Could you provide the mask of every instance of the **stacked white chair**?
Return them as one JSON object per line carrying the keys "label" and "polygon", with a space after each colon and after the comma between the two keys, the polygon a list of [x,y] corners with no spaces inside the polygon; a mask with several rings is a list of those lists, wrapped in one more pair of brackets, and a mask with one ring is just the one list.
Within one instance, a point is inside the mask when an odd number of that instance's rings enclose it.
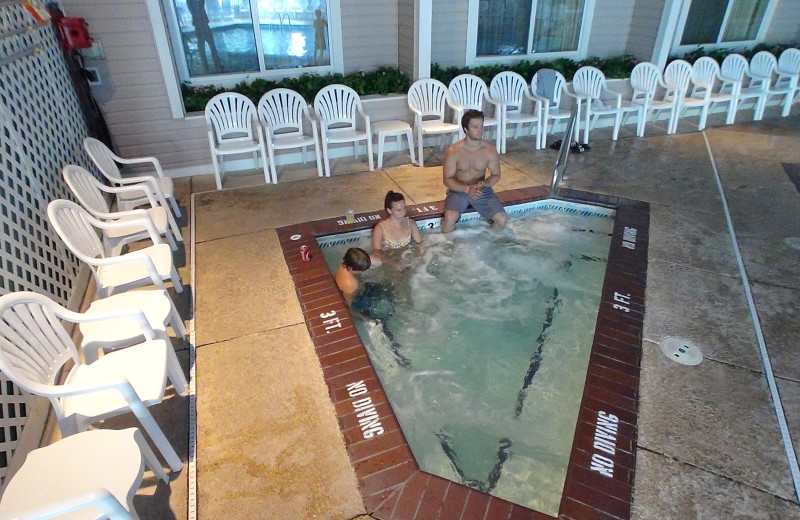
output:
{"label": "stacked white chair", "polygon": [[671,100],[657,99],[657,95],[662,91],[667,92],[668,88],[664,82],[660,71],[653,63],[643,62],[636,65],[631,73],[630,80],[633,91],[631,102],[641,107],[637,124],[637,136],[643,137],[646,123],[651,114],[655,117],[659,111],[670,110],[670,121],[672,121],[677,107],[676,98]]}
{"label": "stacked white chair", "polygon": [[501,141],[500,153],[506,153],[507,136],[509,123],[515,125],[514,138],[518,138],[521,130],[525,124],[529,124],[528,136],[536,132],[536,149],[540,149],[542,145],[541,133],[544,120],[543,111],[543,106],[550,102],[535,95],[530,91],[530,87],[524,78],[518,73],[511,71],[505,71],[496,75],[492,80],[489,88],[491,97],[502,103],[500,119],[502,136]]}
{"label": "stacked white chair", "polygon": [[414,131],[417,142],[418,152],[418,166],[424,166],[423,143],[425,135],[434,135],[445,136],[452,133],[454,140],[462,130],[460,124],[447,123],[446,110],[448,106],[455,112],[457,108],[449,95],[447,86],[435,79],[428,78],[415,81],[409,89],[407,98],[409,107],[414,114]]}
{"label": "stacked white chair", "polygon": [[[182,384],[176,372],[180,370],[171,345],[156,336],[143,313],[137,310],[117,311],[110,313],[81,314],[67,310],[43,295],[22,291],[0,296],[0,370],[20,388],[32,394],[49,398],[63,436],[70,436],[86,430],[93,423],[128,412],[135,415],[174,472],[182,468],[182,461],[147,408],[163,401],[168,375],[177,391]],[[86,323],[105,320],[133,319],[141,331],[144,341],[107,354],[91,364],[82,361],[76,346],[62,323]]]}
{"label": "stacked white chair", "polygon": [[65,200],[55,200],[48,205],[47,212],[49,221],[61,239],[76,256],[90,267],[94,276],[98,296],[105,297],[117,290],[153,284],[159,289],[165,289],[163,280],[169,279],[173,282],[176,292],[181,293],[183,288],[174,265],[169,245],[162,243],[158,232],[154,229],[149,230],[152,246],[116,256],[108,256],[98,235],[98,230],[129,227],[126,222],[105,222],[95,218],[76,203]]}
{"label": "stacked white chair", "polygon": [[[664,72],[664,81],[667,86],[667,90],[665,94],[664,100],[669,101],[675,104],[675,108],[672,114],[667,133],[672,134],[676,132],[679,119],[685,116],[686,109],[697,108],[700,113],[708,102],[704,99],[692,98],[688,96],[690,90],[692,74],[692,65],[683,60],[673,60],[666,68]],[[705,128],[698,125],[699,131]]]}
{"label": "stacked white chair", "polygon": [[74,520],[93,520],[106,517],[111,520],[129,520],[138,518],[133,503],[133,498],[142,481],[145,468],[150,468],[157,479],[167,482],[168,478],[143,436],[135,427],[123,430],[95,430],[83,432],[64,438],[51,445],[34,450],[28,454],[23,464],[8,483],[0,500],[0,518],[33,520],[55,518],[68,518]]}
{"label": "stacked white chair", "polygon": [[[177,245],[170,229],[168,215],[169,209],[157,203],[155,196],[145,183],[131,186],[111,187],[99,182],[91,173],[78,165],[66,165],[62,171],[65,181],[82,206],[98,219],[107,222],[126,222],[129,226],[104,229],[103,232],[107,253],[112,256],[118,255],[125,244],[149,238],[150,230],[154,229],[160,234],[165,236],[173,251],[177,250]],[[150,205],[148,209],[133,209],[125,211],[112,211],[104,193],[116,194],[140,192],[145,193]],[[179,228],[177,231],[177,238],[182,241]]]}
{"label": "stacked white chair", "polygon": [[723,61],[720,72],[722,84],[719,92],[730,93],[733,99],[734,116],[729,119],[731,123],[735,122],[735,113],[745,106],[746,101],[754,100],[752,106],[754,110],[754,114],[758,113],[760,106],[765,103],[767,93],[766,83],[750,82],[750,67],[745,57],[735,53],[727,56]]}
{"label": "stacked white chair", "polygon": [[800,73],[800,50],[794,48],[790,48],[783,51],[778,59],[777,66],[777,77],[774,87],[775,91],[786,90],[786,97],[783,104],[782,117],[788,116],[792,105],[800,89],[799,79]]}
{"label": "stacked white chair", "polygon": [[[501,112],[500,107],[501,103],[490,97],[488,93],[488,88],[485,83],[480,77],[469,74],[461,74],[453,79],[448,86],[449,96],[454,108],[454,122],[459,125],[464,112],[471,109],[478,110],[485,113],[484,122],[484,128],[495,128],[495,145],[499,150],[501,136],[498,116]],[[494,105],[492,113],[495,117],[486,114],[485,105]],[[464,137],[463,129],[460,129],[460,137]]]}
{"label": "stacked white chair", "polygon": [[253,153],[254,161],[260,153],[266,183],[270,184],[271,180],[267,165],[267,158],[266,147],[262,128],[258,121],[255,104],[248,98],[242,94],[231,92],[225,92],[217,95],[208,101],[205,108],[205,119],[217,190],[222,189],[222,175],[224,168],[224,155],[240,155],[246,153]]}
{"label": "stacked white chair", "polygon": [[[755,107],[754,120],[761,120],[763,116],[768,99],[774,92],[772,88],[773,79],[777,68],[777,61],[773,54],[767,51],[760,51],[753,56],[750,61],[750,79],[749,88],[758,89],[763,92],[763,97]],[[779,95],[785,95],[785,92],[778,92]]]}
{"label": "stacked white chair", "polygon": [[612,139],[617,140],[623,117],[627,112],[641,112],[641,105],[635,104],[627,100],[622,100],[621,94],[610,90],[607,85],[604,74],[598,69],[590,66],[585,66],[577,70],[573,78],[572,87],[579,106],[579,114],[582,105],[585,114],[583,143],[588,144],[589,129],[595,125],[600,116],[607,115],[614,116]]}
{"label": "stacked white chair", "polygon": [[[352,142],[353,146],[354,156],[358,157],[358,144],[361,140],[366,142],[367,153],[369,165],[369,171],[374,171],[370,117],[364,110],[359,96],[356,91],[345,85],[336,84],[327,86],[320,90],[315,97],[313,107],[320,126],[320,137],[323,154],[325,175],[330,177],[331,173],[329,146],[333,144]],[[358,122],[359,116],[363,122],[364,130],[359,129]]]}
{"label": "stacked white chair", "polygon": [[690,96],[691,98],[702,100],[703,104],[701,108],[700,120],[698,126],[700,130],[704,129],[706,125],[709,112],[715,103],[727,103],[726,124],[732,124],[734,120],[736,111],[735,106],[735,101],[731,93],[716,91],[716,84],[722,81],[719,64],[713,58],[706,56],[696,60],[692,67],[692,81],[693,87]]}
{"label": "stacked white chair", "polygon": [[[140,184],[145,184],[155,195],[160,204],[167,208],[166,200],[168,200],[175,215],[169,215],[171,229],[178,229],[173,217],[181,217],[181,211],[174,196],[173,183],[171,178],[165,176],[159,161],[154,157],[147,157],[128,159],[117,156],[103,143],[95,138],[87,137],[83,142],[85,149],[102,174],[115,186],[128,186]],[[117,201],[118,209],[123,211],[150,203],[145,194],[133,192],[118,196]],[[117,164],[133,165],[142,164],[149,164],[155,169],[156,175],[139,175],[132,177],[123,177]]]}
{"label": "stacked white chair", "polygon": [[[307,103],[300,94],[290,89],[278,88],[269,91],[263,95],[258,104],[257,111],[260,122],[265,128],[266,148],[269,156],[270,170],[273,183],[277,183],[277,173],[275,159],[276,150],[301,148],[303,153],[303,162],[307,162],[307,147],[314,147],[318,176],[323,177],[322,161],[320,153],[317,127],[311,116]],[[309,128],[311,132],[310,136],[304,128]]]}

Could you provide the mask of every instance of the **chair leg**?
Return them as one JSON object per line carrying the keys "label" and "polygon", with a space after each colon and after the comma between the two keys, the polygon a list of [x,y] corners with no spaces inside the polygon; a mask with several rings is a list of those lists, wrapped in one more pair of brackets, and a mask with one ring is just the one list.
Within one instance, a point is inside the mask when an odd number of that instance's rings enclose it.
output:
{"label": "chair leg", "polygon": [[176,270],[173,266],[170,273],[170,278],[173,283],[175,289],[177,293],[181,293],[183,291],[183,287],[181,283],[180,278]]}
{"label": "chair leg", "polygon": [[794,89],[790,89],[786,96],[783,106],[782,113],[782,117],[786,117],[789,115],[794,95]]}
{"label": "chair leg", "polygon": [[621,124],[621,115],[618,111],[615,115],[614,126],[612,136],[612,140],[615,141],[618,139],[618,136]]}
{"label": "chair leg", "polygon": [[637,137],[643,137],[646,118],[647,116],[647,112],[643,104],[638,110],[637,117]]}
{"label": "chair leg", "polygon": [[[377,156],[378,154],[377,167],[382,169],[383,161],[384,145],[385,135],[383,132],[379,132],[378,137],[378,143]],[[399,142],[399,136],[398,139]]]}
{"label": "chair leg", "polygon": [[369,167],[369,171],[374,171],[373,152],[371,135],[369,132],[367,133],[366,144]]}
{"label": "chair leg", "polygon": [[[277,183],[277,174],[275,162],[275,154],[274,149],[270,146],[268,146],[267,151],[268,155],[269,169],[271,177],[274,183]],[[266,181],[268,184],[271,180],[267,177]]]}
{"label": "chair leg", "polygon": [[161,465],[158,461],[155,455],[147,443],[142,433],[138,430],[134,430],[133,437],[141,452],[146,467],[148,467],[158,479],[167,482],[168,478]]}
{"label": "chair leg", "polygon": [[167,366],[168,378],[171,382],[177,394],[184,395],[188,390],[188,383],[179,362],[175,351],[171,344],[168,340],[165,345],[168,350],[167,355]]}
{"label": "chair leg", "polygon": [[588,138],[590,129],[591,113],[590,106],[591,100],[588,100],[586,104],[585,120],[584,133],[583,144],[588,144],[589,140]]}
{"label": "chair leg", "polygon": [[172,471],[176,472],[181,470],[183,465],[180,458],[171,444],[148,410],[141,402],[131,404],[131,409],[162,455]]}
{"label": "chair leg", "polygon": [[422,167],[424,166],[423,142],[423,133],[418,128],[417,132],[418,152],[419,161],[418,162],[419,166]]}
{"label": "chair leg", "polygon": [[222,190],[221,173],[221,169],[220,160],[216,153],[215,154],[212,148],[212,159],[214,170],[217,190]]}
{"label": "chair leg", "polygon": [[323,177],[324,175],[319,147],[320,147],[319,143],[315,143],[314,147],[315,151],[315,157],[317,168],[318,173],[318,177]]}
{"label": "chair leg", "polygon": [[710,104],[706,104],[701,107],[698,129],[700,131],[704,130],[707,122],[707,117],[710,110]]}
{"label": "chair leg", "polygon": [[[410,130],[406,130],[403,134],[406,138],[408,142],[409,149],[411,161],[412,164],[416,164],[416,159],[414,149],[413,135]],[[398,136],[398,144],[401,138]],[[399,143],[398,146],[399,149]]]}
{"label": "chair leg", "polygon": [[175,219],[172,213],[168,209],[166,212],[169,226],[176,239],[181,242],[183,242],[183,238],[181,233],[180,228]]}
{"label": "chair leg", "polygon": [[734,123],[736,111],[735,107],[736,105],[736,99],[732,96],[729,102],[726,117],[726,124],[730,125]]}
{"label": "chair leg", "polygon": [[170,312],[168,323],[171,327],[177,336],[183,338],[187,332],[182,319],[175,306],[174,303],[166,291],[164,294],[166,298],[169,298],[170,306],[171,307]]}
{"label": "chair leg", "polygon": [[182,216],[182,212],[181,212],[174,195],[167,197],[169,201],[173,211],[176,217],[180,218]]}
{"label": "chair leg", "polygon": [[322,145],[324,164],[325,176],[330,177],[331,175],[330,163],[329,161],[328,146],[327,142],[323,140]]}
{"label": "chair leg", "polygon": [[165,229],[165,230],[164,234],[169,244],[172,251],[176,251],[177,249],[177,245],[173,236],[169,229]]}

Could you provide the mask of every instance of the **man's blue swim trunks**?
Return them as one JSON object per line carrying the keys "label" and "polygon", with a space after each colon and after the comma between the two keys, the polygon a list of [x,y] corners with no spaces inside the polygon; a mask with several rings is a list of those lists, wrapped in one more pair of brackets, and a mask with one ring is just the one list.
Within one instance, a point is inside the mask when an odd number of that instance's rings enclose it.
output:
{"label": "man's blue swim trunks", "polygon": [[445,201],[445,210],[451,210],[463,214],[470,206],[476,210],[485,220],[490,221],[495,214],[504,211],[504,207],[491,187],[484,187],[481,196],[477,199],[472,199],[467,193],[463,192],[448,191]]}

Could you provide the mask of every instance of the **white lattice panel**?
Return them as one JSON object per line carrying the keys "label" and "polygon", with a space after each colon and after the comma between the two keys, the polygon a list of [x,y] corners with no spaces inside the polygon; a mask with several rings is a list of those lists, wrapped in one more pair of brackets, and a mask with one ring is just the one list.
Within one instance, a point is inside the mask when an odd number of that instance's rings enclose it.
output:
{"label": "white lattice panel", "polygon": [[[87,128],[60,48],[50,24],[39,25],[21,4],[4,3],[0,7],[0,259],[0,294],[22,290],[30,290],[45,294],[64,305],[69,298],[77,275],[78,263],[49,227],[46,217],[46,205],[55,198],[69,198],[68,189],[61,177],[61,168],[68,163],[87,165],[88,161],[82,149],[82,140],[87,134]],[[0,480],[4,479],[7,467],[26,419],[28,408],[25,398],[0,373]]]}

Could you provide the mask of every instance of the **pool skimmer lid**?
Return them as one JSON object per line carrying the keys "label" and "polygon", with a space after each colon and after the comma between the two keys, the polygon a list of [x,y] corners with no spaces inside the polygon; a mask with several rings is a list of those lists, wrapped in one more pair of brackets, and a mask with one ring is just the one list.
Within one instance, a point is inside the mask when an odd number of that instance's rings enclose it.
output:
{"label": "pool skimmer lid", "polygon": [[703,361],[703,355],[699,348],[689,342],[673,337],[667,337],[660,344],[661,351],[669,358],[678,363],[685,365],[697,365]]}

